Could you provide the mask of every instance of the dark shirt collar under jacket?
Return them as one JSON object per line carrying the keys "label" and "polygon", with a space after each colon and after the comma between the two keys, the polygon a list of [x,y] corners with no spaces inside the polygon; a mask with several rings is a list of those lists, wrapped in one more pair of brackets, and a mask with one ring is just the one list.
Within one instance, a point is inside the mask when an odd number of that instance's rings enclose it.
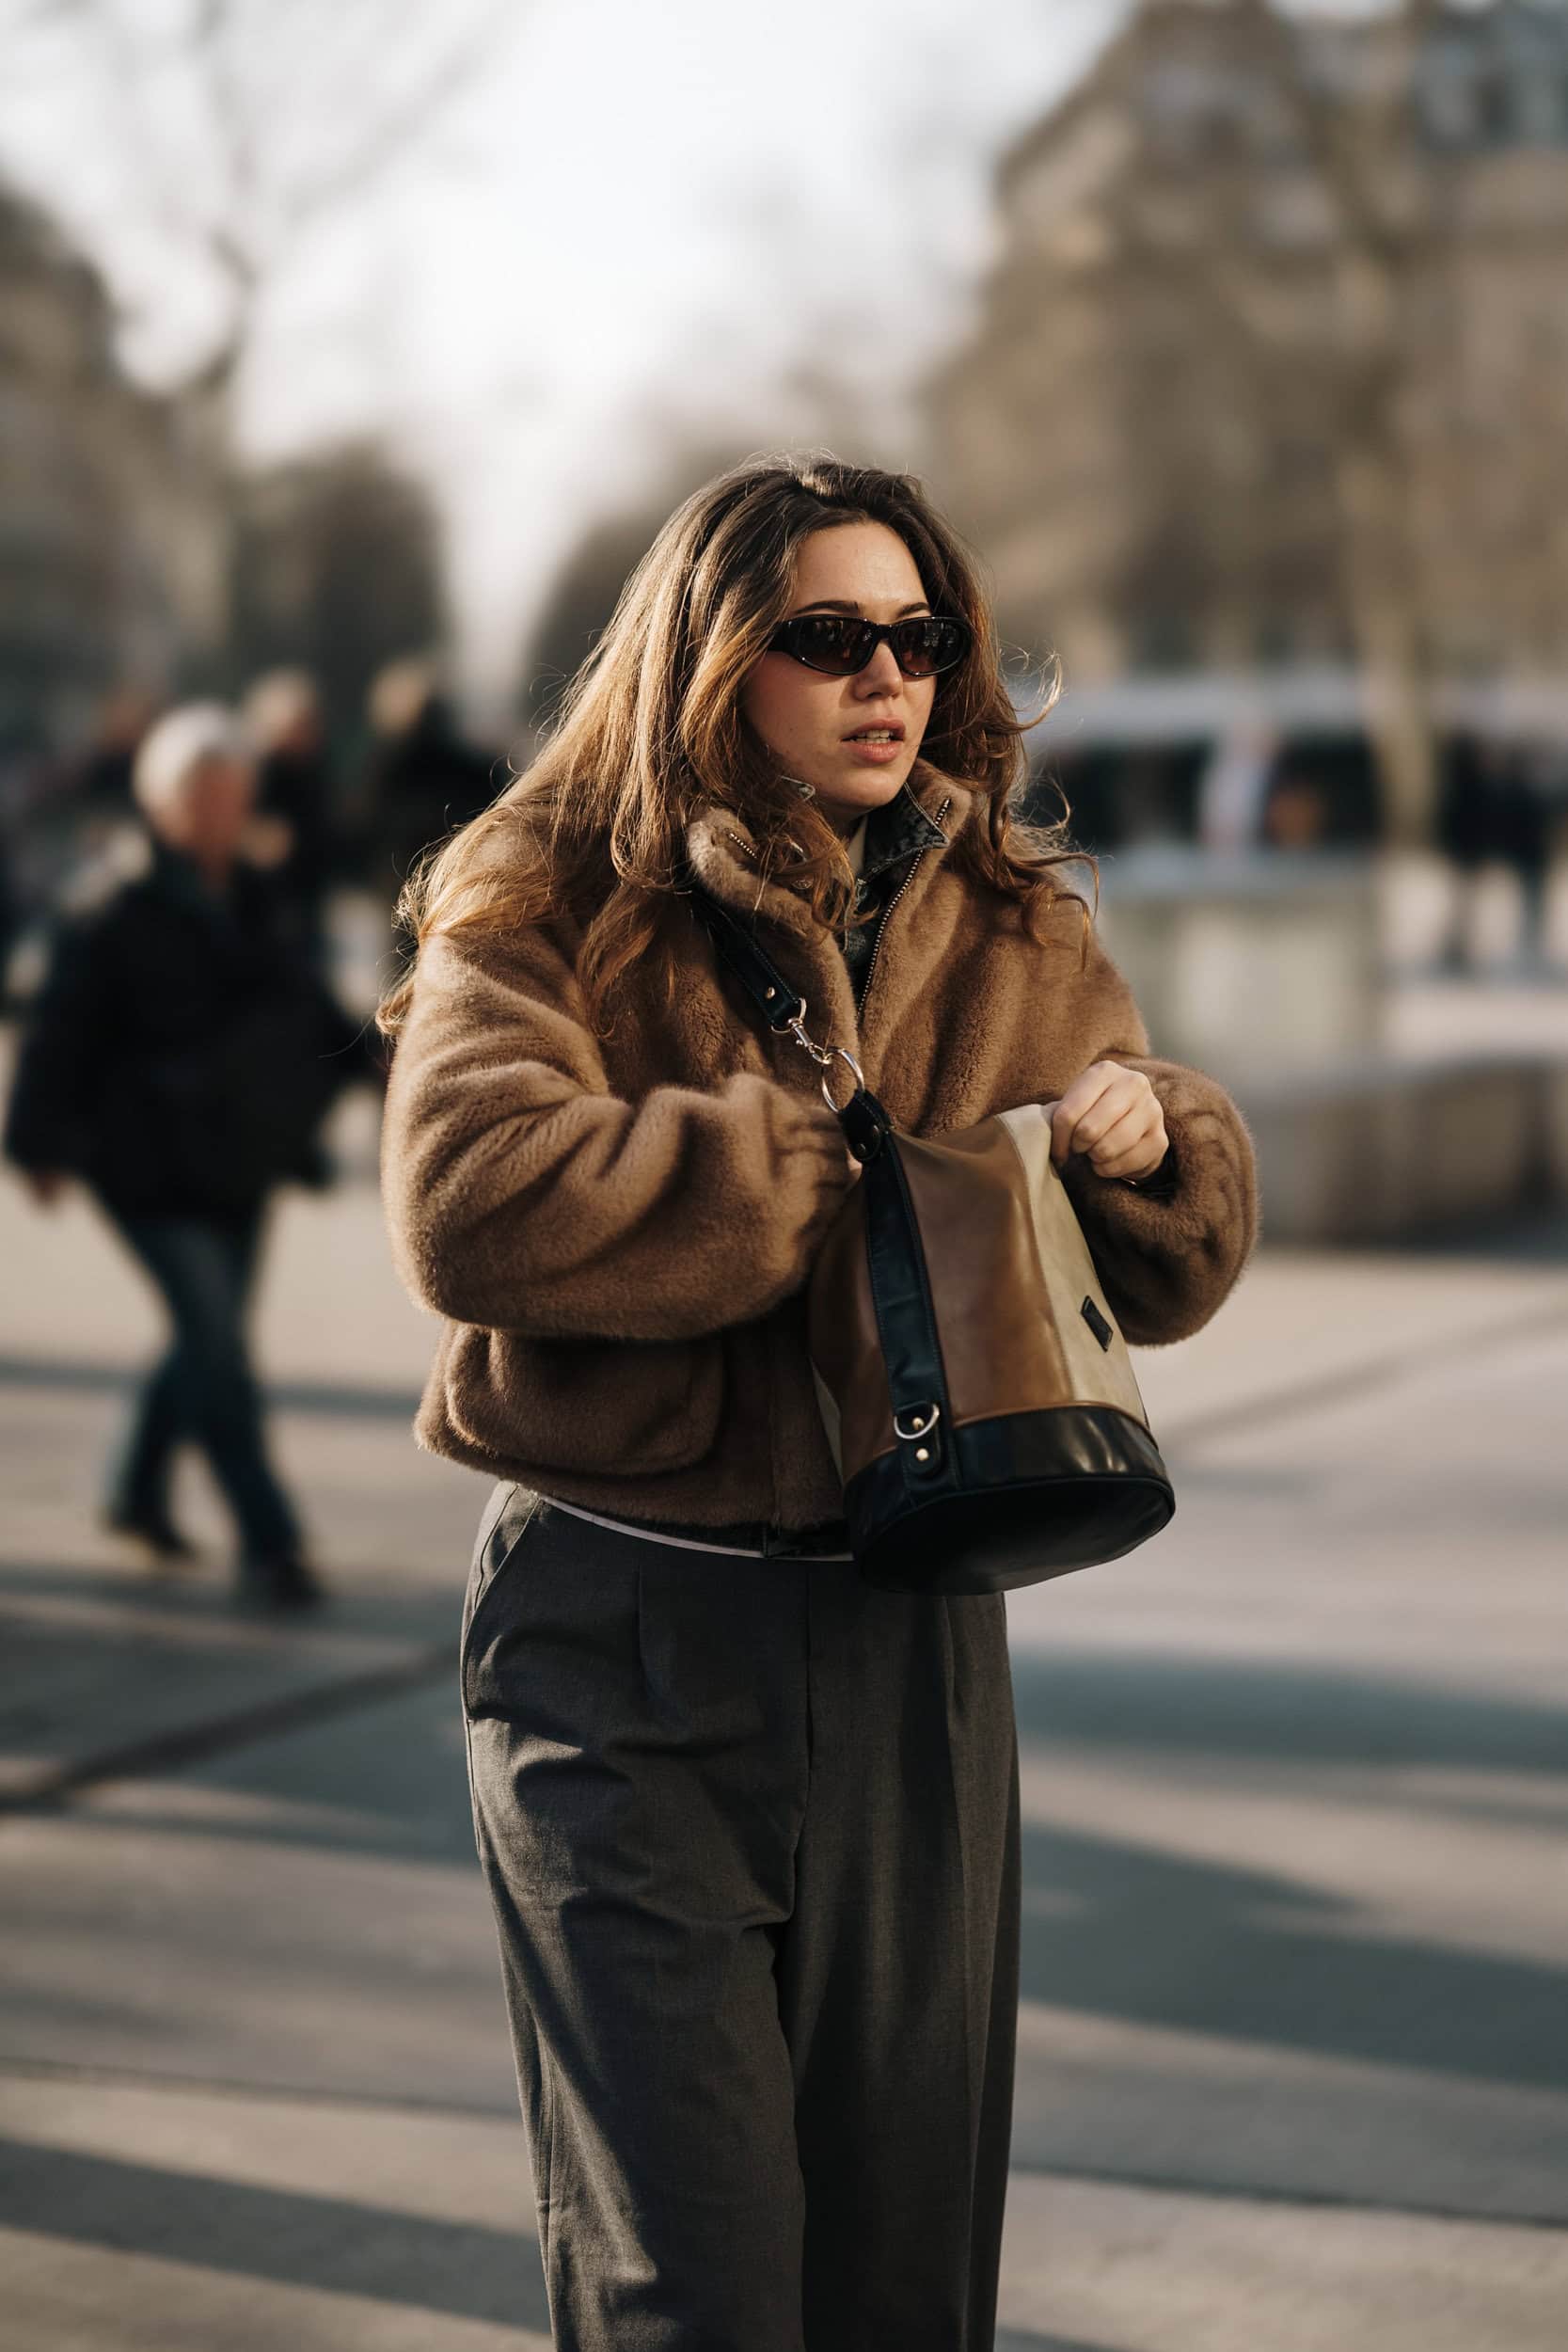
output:
{"label": "dark shirt collar under jacket", "polygon": [[870,810],[865,819],[861,882],[866,883],[920,849],[946,843],[948,836],[922,809],[905,783],[892,800]]}
{"label": "dark shirt collar under jacket", "polygon": [[836,937],[848,972],[857,1008],[862,1004],[883,914],[899,882],[895,870],[934,845],[946,845],[948,837],[923,810],[906,785],[891,801],[871,810],[863,820],[862,866],[855,884],[851,913],[863,916],[867,908],[876,908],[875,919],[857,922],[847,919]]}

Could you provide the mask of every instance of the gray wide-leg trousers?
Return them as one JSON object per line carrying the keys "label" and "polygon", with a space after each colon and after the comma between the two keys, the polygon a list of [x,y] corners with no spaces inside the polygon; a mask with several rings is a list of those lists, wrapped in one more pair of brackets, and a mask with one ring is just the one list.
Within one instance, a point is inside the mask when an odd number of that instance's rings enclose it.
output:
{"label": "gray wide-leg trousers", "polygon": [[476,1835],[496,1912],[555,2344],[578,2352],[990,2352],[1014,2085],[1020,1894],[1018,1764],[1003,1597],[920,1598],[874,1591],[848,1562],[715,1555],[621,1534],[501,1486],[482,1522],[465,1609],[462,1677]]}

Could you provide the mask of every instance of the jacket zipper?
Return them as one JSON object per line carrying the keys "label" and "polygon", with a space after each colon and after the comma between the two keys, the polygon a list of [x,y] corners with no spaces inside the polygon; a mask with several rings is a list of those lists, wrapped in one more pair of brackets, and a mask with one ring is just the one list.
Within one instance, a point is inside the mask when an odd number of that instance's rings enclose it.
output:
{"label": "jacket zipper", "polygon": [[[922,859],[934,845],[927,843],[909,861],[907,871],[882,912],[862,991],[859,1010],[862,1020],[868,1001],[887,926],[895,908],[910,884]],[[754,856],[754,848],[731,829],[725,828],[725,836],[741,850]],[[940,828],[952,805],[952,796],[948,795],[943,801],[934,820]],[[857,1032],[862,1022],[857,1021]]]}
{"label": "jacket zipper", "polygon": [[[910,862],[905,875],[882,912],[861,994],[861,1026],[869,999],[886,930],[894,911],[912,879],[923,858],[934,845],[927,843],[921,848]],[[952,803],[950,795],[942,803],[935,822],[940,826]]]}

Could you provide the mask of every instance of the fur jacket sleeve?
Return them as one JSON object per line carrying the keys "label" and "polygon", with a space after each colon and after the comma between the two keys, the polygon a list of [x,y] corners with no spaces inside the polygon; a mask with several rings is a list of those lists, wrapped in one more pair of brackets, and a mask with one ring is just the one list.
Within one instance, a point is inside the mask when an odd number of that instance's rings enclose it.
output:
{"label": "fur jacket sleeve", "polygon": [[612,1090],[570,960],[543,925],[496,946],[438,935],[421,952],[411,1011],[393,1059],[383,1135],[383,1182],[397,1268],[417,1300],[457,1323],[533,1337],[657,1341],[693,1339],[762,1315],[801,1286],[822,1234],[853,1179],[838,1120],[818,1096],[791,1092],[757,1071],[737,1071],[714,1091],[657,1083],[629,1102]]}
{"label": "fur jacket sleeve", "polygon": [[1259,1225],[1258,1185],[1253,1140],[1234,1102],[1218,1081],[1184,1065],[1149,1056],[1149,1037],[1128,985],[1093,931],[1082,981],[1083,1002],[1095,1012],[1069,1078],[1097,1061],[1112,1060],[1147,1075],[1160,1102],[1170,1147],[1166,1164],[1147,1188],[1097,1175],[1085,1154],[1070,1153],[1061,1171],[1117,1320],[1131,1344],[1164,1344],[1189,1336],[1208,1322],[1231,1290],[1256,1243]]}

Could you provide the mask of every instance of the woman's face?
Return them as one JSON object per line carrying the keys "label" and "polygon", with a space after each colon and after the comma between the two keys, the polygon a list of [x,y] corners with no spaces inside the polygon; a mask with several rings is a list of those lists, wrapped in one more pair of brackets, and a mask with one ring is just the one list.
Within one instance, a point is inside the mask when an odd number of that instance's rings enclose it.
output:
{"label": "woman's face", "polygon": [[[778,650],[764,653],[745,681],[740,697],[744,717],[786,774],[815,787],[816,803],[837,829],[847,833],[866,811],[891,801],[902,787],[915,760],[932,707],[936,679],[905,679],[887,643],[881,643],[863,671],[848,678],[823,675]],[[816,531],[801,544],[787,617],[828,609],[886,624],[931,611],[913,560],[902,538],[882,523],[855,522]],[[866,741],[868,732],[891,735],[891,740]]]}

